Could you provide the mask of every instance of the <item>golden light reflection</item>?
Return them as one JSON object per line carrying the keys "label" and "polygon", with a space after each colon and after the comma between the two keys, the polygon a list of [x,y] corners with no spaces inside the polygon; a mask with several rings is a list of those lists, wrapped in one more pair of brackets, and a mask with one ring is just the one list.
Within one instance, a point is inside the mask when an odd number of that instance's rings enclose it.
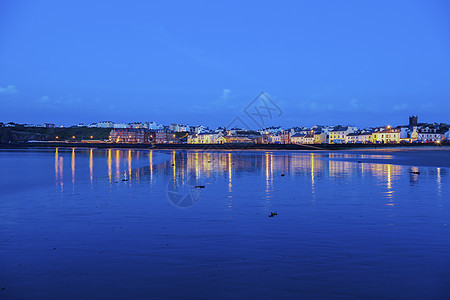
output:
{"label": "golden light reflection", "polygon": [[388,164],[387,167],[387,186],[389,192],[392,188],[391,175],[391,165]]}
{"label": "golden light reflection", "polygon": [[270,169],[269,164],[270,164],[269,159],[269,154],[267,151],[265,154],[265,168],[266,186],[266,192],[270,191],[269,190],[269,186],[270,176],[269,178],[270,173]]}
{"label": "golden light reflection", "polygon": [[273,154],[270,154],[270,171],[271,185],[273,188]]}
{"label": "golden light reflection", "polygon": [[63,157],[59,157],[59,178],[62,186],[63,178]]}
{"label": "golden light reflection", "polygon": [[441,169],[439,166],[437,169],[437,176],[438,192],[439,197],[441,194]]}
{"label": "golden light reflection", "polygon": [[108,157],[107,160],[108,170],[108,174],[109,182],[111,182],[112,178],[112,158],[111,149],[108,149],[108,155],[107,153]]}
{"label": "golden light reflection", "polygon": [[63,190],[64,185],[63,176],[63,157],[59,157],[58,164],[59,181],[61,193]]}
{"label": "golden light reflection", "polygon": [[393,202],[392,204],[393,198],[393,194],[394,192],[392,188],[392,165],[389,164],[388,163],[386,172],[387,192],[388,203],[385,205],[393,206],[394,204]]}
{"label": "golden light reflection", "polygon": [[153,150],[150,150],[149,155],[150,172],[150,179],[152,183],[153,180]]}
{"label": "golden light reflection", "polygon": [[57,181],[59,178],[59,157],[58,148],[56,148],[55,151],[55,180]]}
{"label": "golden light reflection", "polygon": [[195,170],[196,178],[198,179],[200,175],[199,160],[199,154],[197,151],[195,154]]}
{"label": "golden light reflection", "polygon": [[229,185],[228,183],[229,192],[232,192],[232,166],[231,153],[228,153],[228,169]]}
{"label": "golden light reflection", "polygon": [[328,163],[329,169],[329,173],[330,177],[343,177],[350,176],[352,172],[352,171],[357,169],[356,165],[352,162],[345,161],[341,160],[333,160],[333,158],[342,159],[346,157],[342,155],[332,154],[330,152],[329,157],[332,158]]}
{"label": "golden light reflection", "polygon": [[171,160],[172,162],[173,180],[177,179],[176,178],[176,155],[175,157],[176,151],[172,151],[172,160]]}
{"label": "golden light reflection", "polygon": [[59,155],[59,150],[57,147],[55,150],[55,181],[57,186],[57,188],[59,184],[61,191],[63,191],[63,157]]}
{"label": "golden light reflection", "polygon": [[75,148],[72,148],[71,166],[72,176],[72,183],[76,182],[75,181]]}
{"label": "golden light reflection", "polygon": [[[181,157],[181,161],[180,165],[181,169],[181,177],[184,184],[185,176],[185,169],[184,165],[185,167],[184,163],[186,162],[183,161],[183,157]],[[187,163],[188,165],[188,162]]]}
{"label": "golden light reflection", "polygon": [[[316,152],[282,154],[278,153],[275,155],[268,151],[257,155],[250,155],[243,157],[232,152],[174,151],[169,152],[170,162],[153,165],[153,151],[149,150],[150,180],[153,181],[153,175],[168,175],[172,172],[174,180],[183,182],[189,178],[197,180],[201,179],[202,184],[214,182],[213,176],[220,176],[225,180],[223,188],[227,189],[230,194],[233,190],[233,177],[243,171],[257,171],[260,177],[261,190],[265,188],[267,199],[271,199],[274,188],[274,174],[284,173],[288,172],[304,178],[304,183],[311,184],[310,196],[314,200],[317,195],[320,186],[329,175],[329,180],[339,182],[351,180],[362,180],[362,173],[367,177],[372,177],[384,193],[384,198],[393,200],[384,202],[393,205],[396,185],[396,180],[400,179],[403,171],[402,166],[386,164],[367,163],[361,164],[354,161],[355,157],[340,153],[333,154]],[[132,159],[137,159],[137,153],[132,150],[116,150],[116,171],[127,177],[131,175]],[[108,171],[111,179],[111,150],[108,150]],[[57,169],[57,155],[55,152],[55,177],[60,173]],[[142,172],[139,176],[139,169],[136,168],[134,176],[138,179],[143,177]],[[127,151],[128,167],[124,170],[125,151]],[[371,182],[369,178],[365,178],[361,183]],[[440,169],[438,175],[438,184],[440,184]]]}
{"label": "golden light reflection", "polygon": [[131,150],[128,150],[128,175],[131,180],[132,170],[132,161]]}
{"label": "golden light reflection", "polygon": [[93,150],[92,148],[90,149],[89,162],[90,178],[90,182],[92,185],[93,181]]}
{"label": "golden light reflection", "polygon": [[115,174],[117,181],[120,177],[120,170],[121,156],[120,158],[121,153],[120,150],[115,150],[115,168],[116,174]]}
{"label": "golden light reflection", "polygon": [[[266,189],[266,193],[269,192],[273,189],[273,154],[269,152],[266,152],[264,157],[265,161],[264,165],[265,171],[265,177]],[[256,162],[255,160],[255,166],[257,166]]]}

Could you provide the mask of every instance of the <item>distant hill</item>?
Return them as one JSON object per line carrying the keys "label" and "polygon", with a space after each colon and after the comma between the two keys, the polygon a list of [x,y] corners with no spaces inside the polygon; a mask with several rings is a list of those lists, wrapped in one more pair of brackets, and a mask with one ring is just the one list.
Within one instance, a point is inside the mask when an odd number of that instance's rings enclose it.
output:
{"label": "distant hill", "polygon": [[21,125],[17,125],[14,127],[0,127],[0,144],[30,141],[67,141],[96,140],[106,140],[109,138],[110,128],[94,128],[80,127],[58,128],[30,127],[25,127]]}

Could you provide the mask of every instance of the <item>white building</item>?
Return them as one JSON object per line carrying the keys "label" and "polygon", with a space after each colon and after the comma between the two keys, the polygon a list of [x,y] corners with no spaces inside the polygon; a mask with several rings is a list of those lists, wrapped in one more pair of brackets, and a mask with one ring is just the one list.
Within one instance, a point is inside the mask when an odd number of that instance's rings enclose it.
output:
{"label": "white building", "polygon": [[269,143],[280,144],[281,142],[281,133],[279,132],[275,132],[277,133],[270,134],[269,137]]}
{"label": "white building", "polygon": [[366,133],[350,133],[345,136],[345,143],[368,143],[372,142],[372,133],[368,132],[364,132]]}
{"label": "white building", "polygon": [[418,134],[418,141],[423,142],[433,142],[440,141],[444,139],[445,135],[437,129],[430,129],[429,127],[425,127],[427,128],[419,129]]}
{"label": "white building", "polygon": [[96,127],[99,128],[114,128],[114,123],[111,121],[104,121],[96,123]]}
{"label": "white building", "polygon": [[445,132],[444,134],[444,138],[447,142],[448,141],[450,140],[450,130],[449,130]]}
{"label": "white building", "polygon": [[153,122],[145,122],[144,125],[145,128],[153,130],[163,129],[163,125],[157,124],[158,123],[151,121]]}
{"label": "white building", "polygon": [[173,131],[174,132],[189,132],[190,130],[190,126],[188,125],[180,124],[176,124],[174,123],[169,125],[169,130]]}
{"label": "white building", "polygon": [[133,123],[128,123],[128,128],[133,129],[142,129],[146,128],[143,126],[145,125],[140,122],[131,122]]}
{"label": "white building", "polygon": [[195,128],[194,131],[196,133],[204,133],[209,132],[209,128],[202,125],[199,125],[194,127]]}
{"label": "white building", "polygon": [[125,123],[115,123],[114,126],[115,129],[121,129],[128,128],[128,125]]}
{"label": "white building", "polygon": [[189,134],[187,139],[187,143],[194,144],[213,144],[218,143],[219,139],[224,136],[222,132],[217,132],[219,133],[193,133]]}

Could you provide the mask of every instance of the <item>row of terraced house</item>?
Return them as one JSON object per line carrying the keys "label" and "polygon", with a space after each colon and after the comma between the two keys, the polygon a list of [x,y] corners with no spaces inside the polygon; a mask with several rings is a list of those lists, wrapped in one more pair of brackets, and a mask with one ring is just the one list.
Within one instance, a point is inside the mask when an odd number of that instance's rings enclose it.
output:
{"label": "row of terraced house", "polygon": [[110,142],[121,143],[174,143],[207,144],[244,143],[267,144],[321,144],[325,143],[332,144],[367,143],[412,143],[416,142],[423,143],[430,142],[437,143],[449,140],[449,126],[444,124],[417,124],[417,116],[414,123],[410,121],[409,126],[400,126],[393,128],[389,126],[359,130],[353,126],[315,126],[311,128],[299,128],[283,129],[279,127],[273,127],[256,131],[250,131],[243,129],[229,129],[219,128],[215,130],[204,129],[200,130],[189,130],[187,126],[175,125],[156,130],[127,128],[110,130]]}

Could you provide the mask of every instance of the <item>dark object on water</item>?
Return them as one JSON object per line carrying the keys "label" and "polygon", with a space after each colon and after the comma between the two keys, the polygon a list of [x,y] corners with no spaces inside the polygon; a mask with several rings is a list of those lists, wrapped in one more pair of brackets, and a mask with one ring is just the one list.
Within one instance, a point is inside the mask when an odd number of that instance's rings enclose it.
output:
{"label": "dark object on water", "polygon": [[410,173],[419,175],[421,173],[418,171],[410,171]]}
{"label": "dark object on water", "polygon": [[285,176],[284,172],[283,174],[282,172],[281,176]]}
{"label": "dark object on water", "polygon": [[358,161],[358,163],[362,163],[362,161]]}
{"label": "dark object on water", "polygon": [[205,188],[205,186],[203,185],[199,185],[195,186],[195,188]]}
{"label": "dark object on water", "polygon": [[122,181],[128,181],[128,179],[122,179]]}
{"label": "dark object on water", "polygon": [[269,216],[270,217],[274,217],[274,216],[278,215],[277,211],[275,212],[271,212]]}

